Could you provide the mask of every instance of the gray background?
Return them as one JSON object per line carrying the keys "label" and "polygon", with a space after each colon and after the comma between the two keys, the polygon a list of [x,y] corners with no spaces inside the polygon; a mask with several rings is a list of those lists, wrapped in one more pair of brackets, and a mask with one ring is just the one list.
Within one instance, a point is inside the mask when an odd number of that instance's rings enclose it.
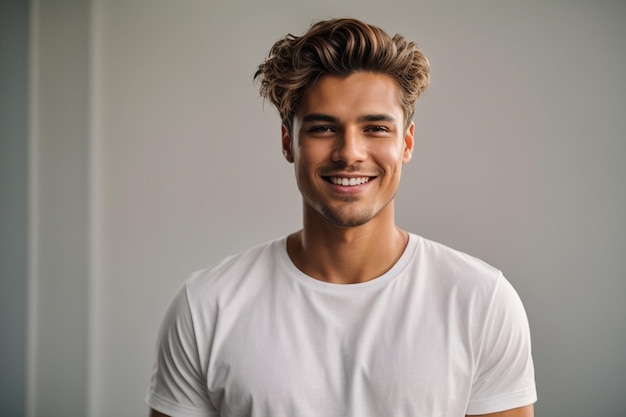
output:
{"label": "gray background", "polygon": [[626,81],[626,3],[619,1],[438,2],[414,1],[192,1],[18,0],[2,2],[0,71],[1,218],[0,415],[59,416],[147,415],[143,397],[151,370],[156,332],[167,302],[189,273],[234,252],[300,228],[300,202],[291,167],[280,154],[280,125],[275,110],[258,98],[251,76],[273,42],[288,32],[302,33],[312,20],[338,16],[358,17],[419,42],[432,64],[432,83],[416,109],[416,151],[405,171],[397,205],[397,222],[403,227],[482,258],[502,269],[521,295],[530,319],[539,394],[537,416],[626,416],[626,226]]}
{"label": "gray background", "polygon": [[29,7],[27,2],[0,2],[0,416],[23,416],[25,409],[27,298],[27,222],[28,169],[27,165],[28,143],[28,23]]}

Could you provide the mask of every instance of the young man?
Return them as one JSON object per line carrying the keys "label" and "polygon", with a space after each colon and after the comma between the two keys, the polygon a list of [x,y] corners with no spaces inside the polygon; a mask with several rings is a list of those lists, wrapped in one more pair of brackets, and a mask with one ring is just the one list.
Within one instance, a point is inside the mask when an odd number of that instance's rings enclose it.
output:
{"label": "young man", "polygon": [[282,120],[282,150],[287,161],[294,164],[297,183],[303,199],[303,228],[296,233],[252,249],[193,275],[174,299],[166,315],[159,338],[157,362],[147,397],[153,416],[294,417],[304,416],[335,417],[460,417],[473,414],[506,417],[532,416],[536,397],[528,323],[519,297],[498,270],[476,259],[398,228],[394,220],[394,201],[403,165],[411,159],[414,143],[413,107],[429,81],[429,63],[417,46],[397,34],[393,39],[378,28],[350,18],[317,22],[301,37],[289,35],[276,43],[254,77],[261,81],[261,94],[277,106]]}

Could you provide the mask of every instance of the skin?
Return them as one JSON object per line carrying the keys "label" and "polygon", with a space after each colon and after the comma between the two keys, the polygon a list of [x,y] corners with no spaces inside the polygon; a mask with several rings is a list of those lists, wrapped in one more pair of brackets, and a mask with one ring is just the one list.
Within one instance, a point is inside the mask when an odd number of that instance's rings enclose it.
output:
{"label": "skin", "polygon": [[[404,115],[399,99],[399,87],[393,78],[384,74],[358,72],[346,77],[324,76],[305,94],[294,116],[291,133],[286,127],[282,126],[282,151],[288,162],[293,163],[296,178],[303,202],[303,229],[288,237],[287,251],[294,264],[307,275],[322,281],[345,284],[357,283],[374,279],[390,269],[400,257],[407,243],[408,234],[395,225],[394,200],[400,182],[402,166],[411,160],[414,144],[414,123],[404,126]],[[484,415],[492,417],[534,417],[533,404],[525,407]],[[330,177],[346,181],[367,178],[367,182],[353,187],[333,184]],[[151,409],[151,417],[160,417],[165,415]]]}

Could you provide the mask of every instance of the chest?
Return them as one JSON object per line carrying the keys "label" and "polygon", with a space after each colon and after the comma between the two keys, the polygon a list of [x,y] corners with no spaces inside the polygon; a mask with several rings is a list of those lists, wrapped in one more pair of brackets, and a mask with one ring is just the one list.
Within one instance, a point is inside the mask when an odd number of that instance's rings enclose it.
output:
{"label": "chest", "polygon": [[212,348],[206,359],[207,383],[212,400],[224,415],[293,416],[319,415],[332,416],[431,415],[462,416],[469,396],[472,374],[471,343],[459,312],[410,293],[391,294],[381,293],[349,298],[319,295],[309,295],[305,293],[282,297],[259,298],[232,311],[224,311],[224,318],[236,314],[237,319],[222,322],[218,319]]}

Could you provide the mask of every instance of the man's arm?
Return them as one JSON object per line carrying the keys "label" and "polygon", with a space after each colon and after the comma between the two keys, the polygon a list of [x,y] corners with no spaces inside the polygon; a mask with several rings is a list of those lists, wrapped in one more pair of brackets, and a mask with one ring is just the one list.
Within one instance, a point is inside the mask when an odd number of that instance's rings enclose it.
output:
{"label": "man's arm", "polygon": [[[163,319],[157,340],[157,351],[154,369],[146,396],[146,401],[149,408],[162,410],[164,412],[150,411],[151,417],[196,413],[200,415],[214,416],[219,415],[210,402],[206,381],[201,370],[201,356],[197,349],[198,343],[196,337],[191,310],[187,296],[186,283],[180,289],[170,304]],[[211,329],[207,327],[206,332],[211,333]]]}
{"label": "man's arm", "polygon": [[534,417],[534,405],[530,405],[526,406],[504,411],[495,413],[476,415],[468,415],[465,417]]}

